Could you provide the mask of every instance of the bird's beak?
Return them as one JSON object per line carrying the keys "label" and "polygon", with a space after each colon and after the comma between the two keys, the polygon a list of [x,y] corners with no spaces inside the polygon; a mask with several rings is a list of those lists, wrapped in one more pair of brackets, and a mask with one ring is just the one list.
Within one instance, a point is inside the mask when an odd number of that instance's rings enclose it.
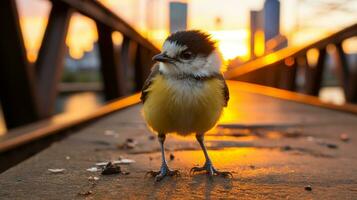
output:
{"label": "bird's beak", "polygon": [[154,61],[167,63],[171,63],[174,62],[174,59],[171,58],[166,55],[161,53],[162,54],[158,54],[156,55],[151,59]]}

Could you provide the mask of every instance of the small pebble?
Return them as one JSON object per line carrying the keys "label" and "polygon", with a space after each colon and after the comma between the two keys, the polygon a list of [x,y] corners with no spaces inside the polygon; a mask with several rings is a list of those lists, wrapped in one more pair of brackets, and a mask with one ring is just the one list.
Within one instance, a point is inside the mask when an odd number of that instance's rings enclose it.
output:
{"label": "small pebble", "polygon": [[47,170],[54,174],[57,174],[62,173],[66,170],[61,168],[59,169],[49,169]]}
{"label": "small pebble", "polygon": [[348,134],[344,133],[340,134],[340,140],[344,142],[348,142],[350,139]]}
{"label": "small pebble", "polygon": [[129,175],[131,173],[129,172],[121,172],[121,174],[125,175]]}
{"label": "small pebble", "polygon": [[66,158],[65,156],[66,160],[70,160],[70,156],[66,156]]}
{"label": "small pebble", "polygon": [[335,149],[339,147],[335,144],[331,144],[329,143],[325,145],[328,146],[326,147],[333,149]]}
{"label": "small pebble", "polygon": [[92,176],[88,177],[88,180],[91,181],[95,181],[99,180],[99,178],[94,176]]}
{"label": "small pebble", "polygon": [[98,170],[98,168],[97,167],[94,167],[86,169],[87,171],[92,172],[97,172]]}
{"label": "small pebble", "polygon": [[305,190],[308,191],[312,191],[312,186],[311,185],[307,185],[306,187],[305,185]]}
{"label": "small pebble", "polygon": [[112,162],[109,162],[105,167],[102,172],[101,174],[104,175],[108,175],[121,173],[121,169],[120,166],[112,164]]}
{"label": "small pebble", "polygon": [[131,143],[135,141],[131,138],[127,138],[126,142],[127,141],[129,143]]}
{"label": "small pebble", "polygon": [[284,151],[288,151],[292,150],[292,147],[288,145],[287,145],[280,148]]}
{"label": "small pebble", "polygon": [[170,160],[174,160],[175,158],[175,157],[171,152],[170,156]]}
{"label": "small pebble", "polygon": [[248,166],[252,169],[255,169],[255,166],[253,165]]}
{"label": "small pebble", "polygon": [[83,192],[79,192],[78,195],[87,196],[92,194],[93,193],[90,189],[89,191]]}

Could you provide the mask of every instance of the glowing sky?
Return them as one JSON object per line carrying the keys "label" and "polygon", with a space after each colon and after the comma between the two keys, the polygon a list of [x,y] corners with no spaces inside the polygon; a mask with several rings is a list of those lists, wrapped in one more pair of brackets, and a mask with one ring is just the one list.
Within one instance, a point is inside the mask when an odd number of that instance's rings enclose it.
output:
{"label": "glowing sky", "polygon": [[[262,8],[264,0],[187,0],[188,6],[188,25],[190,29],[200,29],[208,31],[212,34],[214,39],[218,40],[223,56],[228,59],[238,56],[244,59],[249,58],[249,11],[253,9],[257,10]],[[316,0],[312,1],[304,0],[281,0],[281,32],[288,37],[290,45],[296,45],[315,40],[321,37],[357,22],[357,1],[353,0],[348,1],[342,0]],[[169,0],[99,0],[105,5],[132,25],[137,30],[155,44],[159,47],[168,33],[168,4]],[[51,4],[46,0],[17,0],[19,11],[21,18],[21,24],[24,34],[25,45],[28,51],[28,56],[31,61],[35,60],[44,30]],[[98,37],[96,31],[94,22],[89,19],[78,14],[72,17],[68,36],[66,42],[70,49],[70,55],[75,58],[80,58],[85,51],[90,51]],[[216,23],[217,16],[221,19],[219,24]]]}

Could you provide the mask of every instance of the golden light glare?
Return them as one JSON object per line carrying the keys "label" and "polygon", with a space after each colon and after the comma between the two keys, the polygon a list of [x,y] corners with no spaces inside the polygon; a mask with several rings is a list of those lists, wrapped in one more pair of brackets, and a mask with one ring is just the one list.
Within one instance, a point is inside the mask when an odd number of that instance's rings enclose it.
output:
{"label": "golden light glare", "polygon": [[71,57],[75,59],[81,59],[85,52],[90,52],[93,48],[94,43],[98,40],[98,36],[95,22],[89,18],[83,16],[78,14],[77,14],[73,16],[72,16],[70,21],[69,28],[66,40],[66,43],[69,48],[69,53]]}
{"label": "golden light glare", "polygon": [[37,58],[39,49],[41,45],[42,40],[45,30],[45,28],[47,24],[47,18],[41,17],[21,17],[20,20],[20,24],[24,41],[24,44],[26,49],[27,57],[30,62],[35,62]]}
{"label": "golden light glare", "polygon": [[259,30],[254,33],[254,42],[255,40],[254,47],[254,52],[255,56],[259,57],[260,56],[264,55],[265,51],[265,41],[264,32],[260,30]]}
{"label": "golden light glare", "polygon": [[238,30],[223,30],[209,31],[212,37],[212,39],[217,41],[218,43],[218,47],[221,52],[225,61],[237,57],[242,58],[240,59],[245,60],[249,59],[248,36],[249,35],[247,29],[242,29]]}
{"label": "golden light glare", "polygon": [[114,44],[120,46],[122,44],[123,40],[123,36],[120,32],[116,31],[114,31],[111,36]]}
{"label": "golden light glare", "polygon": [[348,54],[356,54],[357,52],[357,36],[355,36],[350,38],[349,38],[343,41],[342,46],[344,52]]}
{"label": "golden light glare", "polygon": [[307,60],[309,67],[315,67],[317,63],[319,55],[319,50],[315,48],[311,48],[313,49],[309,49],[307,52]]}

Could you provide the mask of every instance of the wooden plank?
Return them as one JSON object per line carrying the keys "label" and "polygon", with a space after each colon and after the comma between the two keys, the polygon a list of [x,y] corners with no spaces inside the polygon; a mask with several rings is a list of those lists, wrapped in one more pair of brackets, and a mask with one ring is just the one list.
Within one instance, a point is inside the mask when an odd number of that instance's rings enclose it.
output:
{"label": "wooden plank", "polygon": [[5,163],[0,166],[0,172],[1,172],[23,160],[46,147],[51,143],[62,137],[65,135],[67,130],[74,128],[107,115],[119,110],[123,109],[136,104],[140,102],[140,94],[136,94],[131,96],[111,102],[101,107],[90,113],[87,113],[82,115],[60,114],[48,119],[36,122],[27,126],[14,129],[0,137],[0,163]]}
{"label": "wooden plank", "polygon": [[69,22],[72,11],[68,6],[59,2],[53,2],[52,9],[49,18],[48,23],[36,63],[37,75],[37,83],[38,95],[40,102],[40,111],[41,117],[48,117],[52,115],[57,94],[57,90],[58,84],[61,79],[64,61],[66,47],[65,42],[66,37],[68,29]]}
{"label": "wooden plank", "polygon": [[[176,178],[168,177],[156,184],[154,178],[144,176],[147,171],[160,169],[160,148],[157,140],[151,140],[152,135],[140,113],[142,106],[137,105],[96,121],[89,126],[84,126],[72,135],[58,142],[36,155],[0,174],[0,196],[9,199],[26,199],[30,196],[34,199],[49,197],[56,199],[74,199],[79,198],[102,199],[161,199],[168,196],[173,199],[187,199],[188,194],[194,199],[212,199],[241,197],[245,196],[254,199],[285,199],[293,196],[299,199],[356,199],[357,162],[355,153],[357,149],[356,131],[356,116],[344,113],[282,100],[254,93],[256,88],[248,88],[244,85],[229,80],[228,85],[232,95],[231,99],[218,126],[206,134],[209,154],[214,165],[220,170],[233,172],[233,178],[214,177],[211,181],[204,173],[190,174],[190,168],[204,165],[204,156],[194,136],[180,137],[168,134],[165,146],[168,150],[167,157],[172,154],[168,164],[170,168],[181,172],[181,176]],[[85,170],[94,166],[98,162],[112,161],[121,157],[131,159],[136,162],[120,166],[123,171],[131,173],[129,175],[117,174],[109,176],[102,175],[98,172],[89,172]],[[129,149],[119,148],[129,138],[139,144]],[[340,133],[347,133],[351,140],[345,143],[339,139]],[[47,170],[53,168],[65,168],[64,173],[54,174]],[[88,180],[89,176],[97,176],[98,180]],[[303,188],[311,184],[312,192]]]}
{"label": "wooden plank", "polygon": [[6,0],[4,1],[0,1],[0,27],[2,27],[0,33],[0,95],[3,112],[7,128],[12,128],[26,124],[35,121],[39,119],[38,108],[38,104],[35,92],[35,80],[33,72],[30,68],[26,57],[26,53],[20,28],[19,19],[15,0]]}
{"label": "wooden plank", "polygon": [[104,90],[105,98],[107,101],[112,100],[125,95],[126,93],[126,84],[125,86],[126,80],[125,73],[120,61],[120,54],[119,49],[114,46],[112,38],[112,29],[109,27],[101,23],[97,23],[98,37],[98,41],[100,54],[101,68],[101,73],[103,78]]}

